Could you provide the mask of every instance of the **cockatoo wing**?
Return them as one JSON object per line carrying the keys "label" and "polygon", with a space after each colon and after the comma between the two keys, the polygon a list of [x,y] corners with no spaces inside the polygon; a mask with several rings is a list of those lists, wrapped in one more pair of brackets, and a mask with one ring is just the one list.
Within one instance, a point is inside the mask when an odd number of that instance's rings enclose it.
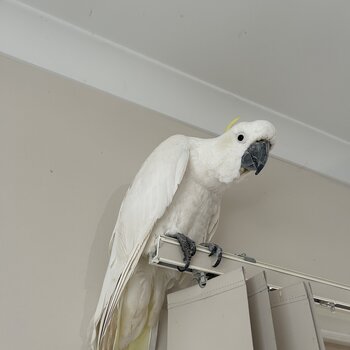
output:
{"label": "cockatoo wing", "polygon": [[158,219],[162,217],[166,209],[171,203],[174,195],[185,173],[189,157],[189,142],[187,137],[180,135],[176,135],[167,139],[154,150],[146,160],[137,174],[122,203],[116,225],[110,243],[110,258],[100,297],[93,321],[94,331],[91,344],[99,344],[110,322],[114,311],[120,299],[121,295],[141,256],[154,225]]}
{"label": "cockatoo wing", "polygon": [[213,237],[216,232],[218,226],[220,213],[220,206],[219,206],[215,214],[212,219],[211,225],[209,228],[207,239],[207,242],[209,242],[211,241]]}

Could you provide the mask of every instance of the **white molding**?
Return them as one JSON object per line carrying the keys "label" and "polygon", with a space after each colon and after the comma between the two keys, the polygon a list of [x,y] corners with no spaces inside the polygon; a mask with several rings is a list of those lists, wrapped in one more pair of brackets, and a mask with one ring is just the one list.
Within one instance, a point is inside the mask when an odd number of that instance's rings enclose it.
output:
{"label": "white molding", "polygon": [[273,151],[274,156],[312,170],[350,185],[350,143],[243,98],[211,85],[105,39],[88,32],[16,1],[4,0],[0,2],[0,53],[13,57],[67,77],[162,113],[169,116],[217,134],[221,132],[229,121],[239,114],[244,120],[267,119],[276,125],[278,132],[278,142]]}

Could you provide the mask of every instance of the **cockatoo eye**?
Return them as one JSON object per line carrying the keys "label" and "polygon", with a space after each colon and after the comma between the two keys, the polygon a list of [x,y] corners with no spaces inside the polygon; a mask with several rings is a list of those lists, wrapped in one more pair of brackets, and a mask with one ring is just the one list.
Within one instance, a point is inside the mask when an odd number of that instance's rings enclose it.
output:
{"label": "cockatoo eye", "polygon": [[237,139],[240,143],[241,142],[244,140],[245,136],[243,134],[239,134],[237,137]]}

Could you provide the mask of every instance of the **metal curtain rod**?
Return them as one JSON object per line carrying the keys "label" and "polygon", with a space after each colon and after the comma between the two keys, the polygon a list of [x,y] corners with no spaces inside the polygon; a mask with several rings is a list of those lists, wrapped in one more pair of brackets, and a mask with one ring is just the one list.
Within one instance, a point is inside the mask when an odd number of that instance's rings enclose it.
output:
{"label": "metal curtain rod", "polygon": [[[237,267],[237,263],[244,265],[248,265],[298,278],[345,290],[350,292],[350,285],[342,284],[326,279],[292,270],[285,269],[275,265],[265,263],[254,259],[243,254],[237,255],[238,254],[223,253],[221,264],[215,268],[210,265],[214,262],[208,256],[209,250],[202,246],[197,246],[197,251],[189,267],[189,272],[194,271],[201,271],[216,276],[230,271]],[[156,265],[161,267],[175,269],[179,266],[184,266],[182,259],[182,254],[179,248],[179,243],[175,239],[164,236],[160,236],[157,241],[155,252],[150,257],[150,264]],[[330,307],[332,310],[336,307],[345,310],[350,311],[350,305],[323,299],[317,296],[314,301],[321,305]],[[281,287],[269,285],[273,289],[278,289]]]}

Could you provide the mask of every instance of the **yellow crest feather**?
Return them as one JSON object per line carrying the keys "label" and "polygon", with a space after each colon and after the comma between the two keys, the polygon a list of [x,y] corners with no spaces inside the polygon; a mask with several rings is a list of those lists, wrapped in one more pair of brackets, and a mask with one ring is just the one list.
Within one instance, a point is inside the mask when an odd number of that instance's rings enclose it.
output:
{"label": "yellow crest feather", "polygon": [[227,126],[225,129],[225,133],[226,132],[231,129],[234,125],[235,124],[237,123],[240,118],[241,117],[236,117],[238,118],[233,119]]}

